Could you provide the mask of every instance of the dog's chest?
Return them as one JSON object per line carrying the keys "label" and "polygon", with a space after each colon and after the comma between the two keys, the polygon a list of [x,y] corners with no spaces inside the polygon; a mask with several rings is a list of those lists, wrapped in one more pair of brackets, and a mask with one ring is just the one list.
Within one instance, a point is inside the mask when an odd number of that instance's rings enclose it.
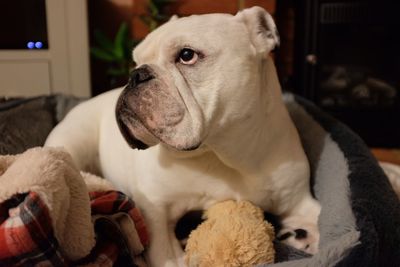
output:
{"label": "dog's chest", "polygon": [[[271,171],[245,176],[238,171],[226,166],[211,152],[200,157],[186,158],[174,158],[161,153],[160,146],[153,146],[146,150],[139,151],[129,148],[118,131],[115,123],[103,129],[99,148],[101,168],[104,176],[108,178],[117,188],[129,194],[136,199],[141,195],[150,201],[162,205],[170,205],[178,203],[186,209],[207,207],[217,201],[228,199],[243,199],[251,201],[255,204],[267,210],[271,210],[282,202],[287,202],[288,198],[294,197],[288,193],[297,191],[292,185],[296,184],[296,178],[302,178],[298,170],[290,166],[284,168],[280,171],[276,172]],[[292,168],[297,175],[286,171]]]}
{"label": "dog's chest", "polygon": [[203,209],[219,201],[230,199],[239,200],[243,199],[251,201],[265,209],[271,209],[274,188],[267,177],[245,177],[235,170],[224,166],[215,155],[210,154],[203,157],[190,159],[172,159],[162,157],[156,146],[144,151],[128,150],[123,149],[116,153],[110,153],[110,150],[102,155],[102,161],[108,164],[102,164],[104,175],[114,183],[118,188],[135,197],[143,194],[150,201],[158,205],[167,205],[177,213],[193,209]]}

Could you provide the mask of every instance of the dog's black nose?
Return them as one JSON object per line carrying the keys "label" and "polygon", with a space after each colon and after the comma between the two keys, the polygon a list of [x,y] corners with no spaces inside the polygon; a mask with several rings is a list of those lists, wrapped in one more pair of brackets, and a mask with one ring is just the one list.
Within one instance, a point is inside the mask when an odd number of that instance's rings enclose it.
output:
{"label": "dog's black nose", "polygon": [[129,85],[132,89],[133,88],[140,84],[148,81],[154,78],[154,77],[148,65],[144,65],[132,71],[131,76],[129,81]]}

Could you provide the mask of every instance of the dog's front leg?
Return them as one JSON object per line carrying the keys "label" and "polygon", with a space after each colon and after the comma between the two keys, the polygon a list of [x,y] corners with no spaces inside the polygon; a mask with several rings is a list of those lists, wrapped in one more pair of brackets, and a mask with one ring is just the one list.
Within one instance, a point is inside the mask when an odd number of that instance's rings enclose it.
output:
{"label": "dog's front leg", "polygon": [[146,219],[149,226],[150,234],[150,244],[147,255],[147,260],[150,264],[151,267],[168,267],[185,266],[183,259],[183,252],[178,241],[175,236],[174,230],[175,226],[175,222],[169,222],[167,214],[166,209],[158,208],[154,208],[150,209],[147,209],[146,215]]}
{"label": "dog's front leg", "polygon": [[319,203],[309,195],[304,198],[289,214],[282,218],[282,228],[278,234],[278,239],[281,239],[282,242],[308,253],[313,254],[318,252],[319,239],[318,218],[321,208]]}

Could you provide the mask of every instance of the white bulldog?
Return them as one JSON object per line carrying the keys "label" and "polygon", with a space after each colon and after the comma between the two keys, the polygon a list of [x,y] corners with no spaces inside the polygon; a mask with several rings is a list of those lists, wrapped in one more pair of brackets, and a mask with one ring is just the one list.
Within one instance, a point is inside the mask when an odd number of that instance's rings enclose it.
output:
{"label": "white bulldog", "polygon": [[134,59],[138,66],[132,73],[129,83],[124,89],[117,89],[98,96],[74,108],[49,136],[46,145],[51,146],[65,146],[81,169],[97,169],[119,189],[133,197],[143,212],[148,224],[151,236],[148,257],[151,266],[184,266],[182,249],[174,234],[175,223],[188,210],[204,209],[217,202],[229,199],[248,200],[266,210],[282,217],[285,232],[304,229],[308,232],[306,237],[303,232],[298,238],[289,238],[289,243],[308,252],[316,252],[318,243],[317,219],[320,207],[310,194],[309,165],[295,128],[282,100],[281,91],[273,61],[268,54],[279,42],[276,27],[271,16],[263,8],[253,7],[242,11],[234,16],[226,14],[213,14],[173,19],[150,34],[133,52]]}

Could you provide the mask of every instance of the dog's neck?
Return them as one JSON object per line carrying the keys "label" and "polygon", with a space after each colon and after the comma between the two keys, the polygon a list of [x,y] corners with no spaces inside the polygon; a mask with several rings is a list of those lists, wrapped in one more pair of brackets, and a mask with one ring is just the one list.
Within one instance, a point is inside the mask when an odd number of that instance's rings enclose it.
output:
{"label": "dog's neck", "polygon": [[262,76],[260,100],[253,114],[247,119],[241,122],[240,125],[233,125],[228,128],[221,131],[219,136],[214,136],[207,144],[210,149],[215,153],[224,164],[239,171],[244,175],[263,175],[272,172],[282,164],[289,161],[302,162],[306,161],[301,145],[298,134],[285,106],[283,102],[281,90],[273,60],[270,58],[263,61],[260,67],[262,72],[267,74]]}

